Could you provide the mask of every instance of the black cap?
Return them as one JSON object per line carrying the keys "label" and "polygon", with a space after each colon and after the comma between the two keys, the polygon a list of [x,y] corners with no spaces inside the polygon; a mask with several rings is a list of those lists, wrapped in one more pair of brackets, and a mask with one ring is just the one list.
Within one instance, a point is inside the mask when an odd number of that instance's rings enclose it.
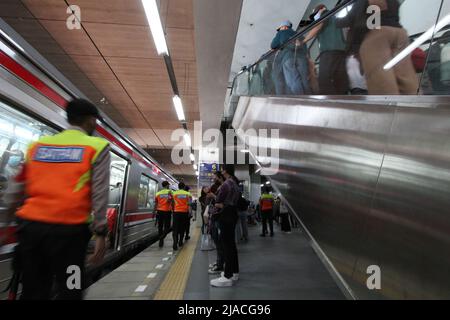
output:
{"label": "black cap", "polygon": [[97,118],[97,119],[101,119],[100,113],[95,105],[88,101],[83,99],[74,99],[67,104],[66,109],[68,120],[88,116],[93,116]]}

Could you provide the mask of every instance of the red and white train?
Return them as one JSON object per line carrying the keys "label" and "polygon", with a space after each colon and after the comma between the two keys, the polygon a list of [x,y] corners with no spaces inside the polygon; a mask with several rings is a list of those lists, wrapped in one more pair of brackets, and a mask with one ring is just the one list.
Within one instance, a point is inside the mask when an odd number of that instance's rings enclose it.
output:
{"label": "red and white train", "polygon": [[[2,196],[12,176],[17,172],[28,144],[43,135],[54,134],[68,126],[65,117],[64,108],[67,102],[75,97],[85,98],[79,90],[7,25],[0,22],[0,230],[7,230],[9,236],[6,245],[0,247],[0,293],[8,286],[12,275],[11,264],[13,250],[16,244],[14,233],[15,225],[6,225],[5,215],[1,215],[2,201]],[[109,264],[120,259],[139,246],[154,239],[157,235],[153,210],[155,195],[163,180],[167,180],[174,186],[178,182],[103,114],[104,120],[98,123],[97,135],[111,142],[111,165],[110,194],[108,214],[110,231],[109,250],[105,258],[105,264]],[[0,294],[0,299],[6,295]]]}

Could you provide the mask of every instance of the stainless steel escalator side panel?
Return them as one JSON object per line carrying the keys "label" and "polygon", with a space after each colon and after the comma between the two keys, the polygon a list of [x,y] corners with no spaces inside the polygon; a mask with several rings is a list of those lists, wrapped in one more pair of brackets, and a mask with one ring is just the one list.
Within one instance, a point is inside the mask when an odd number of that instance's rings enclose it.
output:
{"label": "stainless steel escalator side panel", "polygon": [[[389,97],[352,98],[334,97],[310,99],[300,98],[241,97],[233,123],[234,129],[280,129],[278,138],[280,168],[277,174],[271,177],[274,186],[281,192],[339,275],[354,296],[361,299],[436,298],[450,298],[450,257],[444,254],[450,250],[450,105],[448,97],[416,97]],[[381,269],[381,290],[368,290],[366,283],[368,278],[367,267],[377,264]]]}

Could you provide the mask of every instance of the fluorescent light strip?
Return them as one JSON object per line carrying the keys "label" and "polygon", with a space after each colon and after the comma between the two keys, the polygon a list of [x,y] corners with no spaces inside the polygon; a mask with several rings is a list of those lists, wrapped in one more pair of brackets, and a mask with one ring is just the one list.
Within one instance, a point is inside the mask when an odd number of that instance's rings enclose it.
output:
{"label": "fluorescent light strip", "polygon": [[184,121],[186,120],[185,117],[182,102],[180,97],[176,95],[176,96],[173,97],[173,101],[174,105],[179,121]]}
{"label": "fluorescent light strip", "polygon": [[198,167],[195,163],[193,166],[194,170],[196,170],[197,172],[198,168]]}
{"label": "fluorescent light strip", "polygon": [[160,55],[164,54],[167,55],[169,54],[167,45],[162,25],[158,8],[155,0],[142,0],[142,1],[146,15],[148,21],[158,54]]}
{"label": "fluorescent light strip", "polygon": [[195,156],[192,152],[190,155],[190,160],[194,162],[195,160]]}
{"label": "fluorescent light strip", "polygon": [[444,27],[450,23],[450,15],[447,15],[439,22],[428,30],[418,38],[411,44],[384,66],[384,70],[390,70],[410,54],[417,48],[430,39],[433,35],[433,34],[438,32]]}

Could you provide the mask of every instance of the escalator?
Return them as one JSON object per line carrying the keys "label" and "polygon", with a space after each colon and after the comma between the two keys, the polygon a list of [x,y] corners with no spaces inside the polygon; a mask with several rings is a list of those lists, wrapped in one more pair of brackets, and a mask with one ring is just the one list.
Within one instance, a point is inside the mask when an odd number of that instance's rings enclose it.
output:
{"label": "escalator", "polygon": [[[425,87],[431,88],[428,68],[434,63],[430,59],[418,76],[420,80],[419,95],[395,96],[313,95],[309,96],[283,95],[264,91],[264,73],[269,65],[268,60],[276,61],[276,50],[238,75],[233,84],[233,91],[226,119],[246,146],[255,161],[271,181],[276,192],[280,193],[301,223],[317,253],[348,297],[359,299],[450,299],[450,258],[449,254],[450,244],[450,97],[441,95],[423,95]],[[447,27],[442,24],[448,16],[443,6],[439,10],[430,37],[417,36],[423,43],[413,42],[430,57],[432,48]],[[300,39],[318,24],[338,15],[356,1],[348,1],[296,36]],[[268,138],[255,140],[254,131],[268,130]],[[259,147],[270,146],[268,154],[260,153]],[[403,6],[413,0],[405,0]],[[242,87],[243,82],[251,84]]]}

